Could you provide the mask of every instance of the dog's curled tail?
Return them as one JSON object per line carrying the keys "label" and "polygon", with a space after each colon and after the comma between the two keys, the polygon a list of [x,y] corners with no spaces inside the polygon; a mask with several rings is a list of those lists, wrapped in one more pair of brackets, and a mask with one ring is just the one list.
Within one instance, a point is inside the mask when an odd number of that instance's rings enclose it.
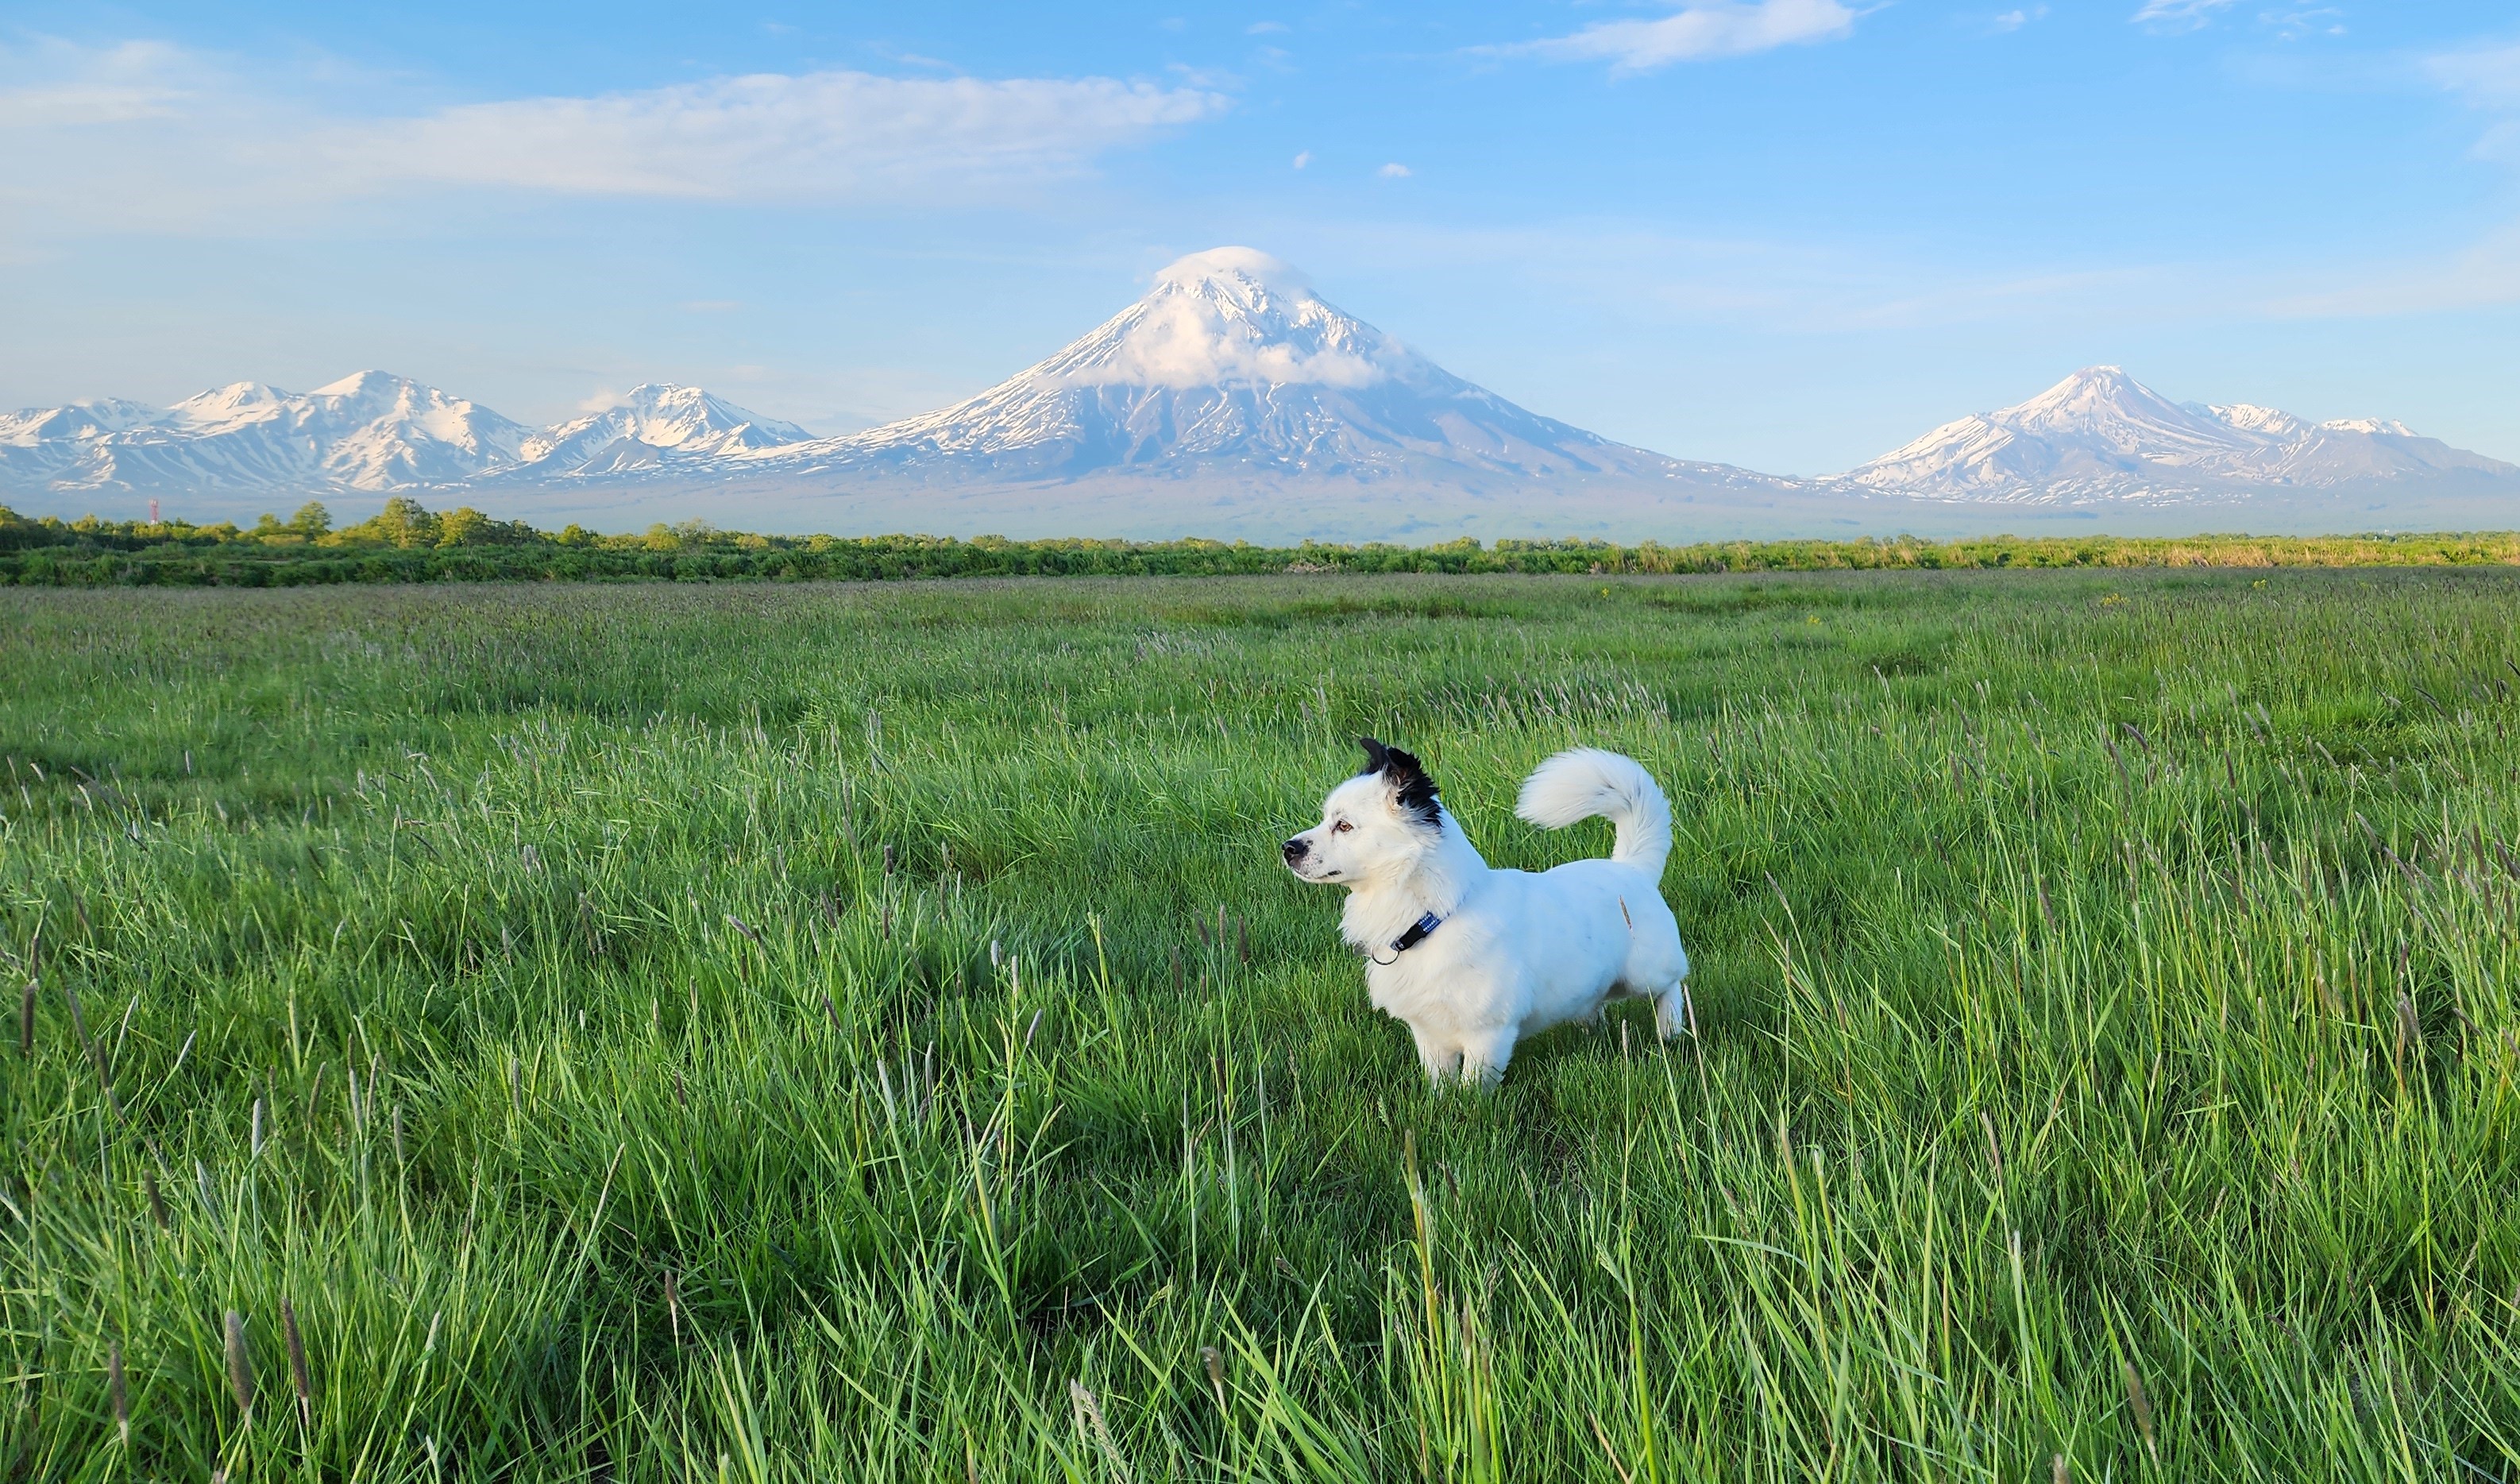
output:
{"label": "dog's curled tail", "polygon": [[1516,810],[1524,821],[1545,829],[1559,829],[1598,815],[1609,818],[1616,829],[1610,859],[1659,879],[1671,848],[1671,810],[1664,793],[1642,766],[1626,756],[1596,748],[1574,748],[1549,758],[1524,782]]}

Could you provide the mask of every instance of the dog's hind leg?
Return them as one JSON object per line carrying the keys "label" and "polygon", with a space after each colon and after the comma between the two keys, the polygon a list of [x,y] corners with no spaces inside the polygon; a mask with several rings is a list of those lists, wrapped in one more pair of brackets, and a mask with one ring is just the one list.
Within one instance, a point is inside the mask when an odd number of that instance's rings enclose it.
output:
{"label": "dog's hind leg", "polygon": [[1684,1029],[1691,1028],[1691,1018],[1688,1009],[1686,976],[1674,980],[1655,995],[1655,1019],[1658,1036],[1665,1041],[1672,1039]]}

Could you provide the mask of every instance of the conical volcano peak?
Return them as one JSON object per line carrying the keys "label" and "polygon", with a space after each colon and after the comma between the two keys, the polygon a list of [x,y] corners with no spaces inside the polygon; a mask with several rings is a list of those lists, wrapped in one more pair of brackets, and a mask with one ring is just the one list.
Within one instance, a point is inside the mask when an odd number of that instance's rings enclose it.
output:
{"label": "conical volcano peak", "polygon": [[1999,418],[2008,415],[2025,416],[2138,404],[2170,404],[2160,395],[2114,365],[2100,365],[2080,369],[2032,398],[1993,415]]}
{"label": "conical volcano peak", "polygon": [[1081,486],[1161,478],[1180,490],[1240,491],[1265,503],[1278,483],[1293,480],[1309,491],[1433,490],[1485,501],[1590,483],[1665,493],[1676,487],[1778,489],[1781,482],[1721,467],[1682,464],[1539,416],[1461,378],[1323,298],[1284,261],[1246,247],[1224,247],[1183,257],[1156,273],[1141,296],[1088,334],[1024,371],[959,404],[866,431],[767,451],[753,466],[865,479],[906,478],[942,489],[1001,488],[1046,480]]}
{"label": "conical volcano peak", "polygon": [[1150,295],[1171,292],[1207,290],[1256,306],[1271,296],[1297,301],[1318,299],[1307,278],[1294,267],[1269,253],[1251,247],[1228,246],[1183,256],[1156,273]]}
{"label": "conical volcano peak", "polygon": [[1329,305],[1287,264],[1254,248],[1226,247],[1183,257],[1159,272],[1148,292],[1135,303],[1029,373],[1035,381],[1069,386],[1132,386],[1172,389],[1307,385],[1358,388],[1415,372],[1417,358],[1382,333]]}

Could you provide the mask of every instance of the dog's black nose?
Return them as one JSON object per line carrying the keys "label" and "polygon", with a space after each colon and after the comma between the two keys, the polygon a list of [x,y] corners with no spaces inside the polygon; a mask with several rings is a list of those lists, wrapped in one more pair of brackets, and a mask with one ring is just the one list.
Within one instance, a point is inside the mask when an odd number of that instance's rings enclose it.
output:
{"label": "dog's black nose", "polygon": [[1282,849],[1287,863],[1292,863],[1303,859],[1308,853],[1309,847],[1307,841],[1299,836],[1285,840]]}

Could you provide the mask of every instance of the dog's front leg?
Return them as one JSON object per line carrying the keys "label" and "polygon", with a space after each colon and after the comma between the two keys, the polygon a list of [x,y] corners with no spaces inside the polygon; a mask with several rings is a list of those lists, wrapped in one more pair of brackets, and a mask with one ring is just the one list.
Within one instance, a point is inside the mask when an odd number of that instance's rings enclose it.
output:
{"label": "dog's front leg", "polygon": [[1492,1091],[1499,1086],[1513,1053],[1517,1037],[1516,1029],[1509,1027],[1472,1036],[1462,1049],[1462,1075],[1464,1081]]}
{"label": "dog's front leg", "polygon": [[1462,1053],[1459,1047],[1448,1040],[1440,1040],[1425,1029],[1413,1024],[1411,1028],[1421,1063],[1430,1081],[1439,1084],[1455,1074],[1461,1065]]}

